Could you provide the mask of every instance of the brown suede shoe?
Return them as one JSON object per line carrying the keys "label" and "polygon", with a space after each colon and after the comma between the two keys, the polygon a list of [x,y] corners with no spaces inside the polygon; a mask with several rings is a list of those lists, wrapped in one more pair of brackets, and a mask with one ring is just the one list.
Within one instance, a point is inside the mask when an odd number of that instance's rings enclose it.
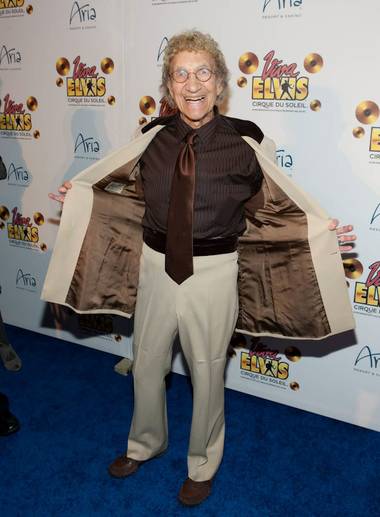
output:
{"label": "brown suede shoe", "polygon": [[118,457],[112,462],[108,468],[108,471],[111,476],[118,478],[124,478],[129,476],[135,473],[139,469],[140,464],[144,463],[143,461],[139,461],[128,457],[124,455]]}
{"label": "brown suede shoe", "polygon": [[203,502],[211,494],[211,490],[212,480],[197,482],[189,478],[187,478],[183,484],[179,492],[178,497],[179,501],[183,504],[187,506],[194,506],[199,504]]}

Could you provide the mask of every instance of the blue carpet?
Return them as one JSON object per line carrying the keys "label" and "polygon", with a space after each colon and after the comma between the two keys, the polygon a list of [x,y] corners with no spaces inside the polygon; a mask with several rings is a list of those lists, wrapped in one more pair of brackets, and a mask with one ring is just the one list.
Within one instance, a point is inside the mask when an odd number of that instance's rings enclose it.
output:
{"label": "blue carpet", "polygon": [[214,483],[212,496],[198,508],[183,508],[175,497],[186,474],[186,455],[191,416],[191,389],[187,378],[173,373],[169,379],[168,402],[170,446],[165,455],[144,465],[130,479],[116,480],[108,477],[106,466],[125,449],[132,411],[132,377],[123,377],[112,372],[117,358],[111,355],[13,327],[7,326],[9,339],[23,361],[23,369],[15,374],[0,368],[0,390],[9,396],[12,411],[21,421],[21,431],[8,437],[0,437],[0,513],[2,517],[57,516],[195,516],[320,517],[380,516],[380,433],[375,432],[270,402],[226,389],[226,410],[227,430],[224,460]]}

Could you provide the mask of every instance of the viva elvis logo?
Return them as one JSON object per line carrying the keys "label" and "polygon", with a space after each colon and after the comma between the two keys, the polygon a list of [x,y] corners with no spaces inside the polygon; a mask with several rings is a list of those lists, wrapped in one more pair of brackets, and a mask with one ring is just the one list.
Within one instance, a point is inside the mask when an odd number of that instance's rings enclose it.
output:
{"label": "viva elvis logo", "polygon": [[14,8],[18,8],[23,6],[25,2],[25,0],[0,0],[0,9],[7,9]]}
{"label": "viva elvis logo", "polygon": [[[0,130],[21,131],[30,131],[32,128],[32,118],[31,113],[26,112],[23,103],[17,103],[12,100],[9,94],[6,94],[3,100],[4,107],[2,112],[0,112]],[[38,105],[37,100],[33,97],[29,97],[27,100],[27,107],[32,111],[36,110]]]}
{"label": "viva elvis logo", "polygon": [[[96,65],[90,66],[82,62],[79,54],[73,61],[73,66],[72,75],[70,75],[71,67],[67,58],[63,57],[59,58],[56,63],[56,70],[61,77],[57,79],[56,83],[59,87],[63,85],[63,81],[62,77],[66,75],[66,92],[68,97],[103,97],[106,92],[106,78],[100,75],[97,69]],[[110,74],[114,69],[114,61],[110,58],[104,58],[100,64],[101,69],[104,74]]]}
{"label": "viva elvis logo", "polygon": [[356,282],[355,285],[354,302],[357,304],[363,304],[378,307],[380,306],[380,261],[376,261],[369,266],[370,271],[367,278],[365,282]]}
{"label": "viva elvis logo", "polygon": [[[17,207],[12,208],[12,217],[11,222],[7,224],[8,238],[12,240],[24,241],[32,243],[37,243],[39,240],[39,234],[38,227],[34,226],[33,222],[30,217],[23,217],[21,213],[19,213]],[[44,220],[42,214],[35,214],[34,218],[34,222],[39,225],[43,224]]]}
{"label": "viva elvis logo", "polygon": [[73,62],[74,65],[73,76],[66,79],[67,95],[69,97],[87,96],[100,97],[105,96],[106,88],[105,77],[101,77],[97,71],[96,73],[96,66],[87,67],[85,63],[80,63],[80,56],[77,56]]}
{"label": "viva elvis logo", "polygon": [[240,361],[240,368],[243,370],[256,373],[259,373],[265,376],[280,379],[287,379],[289,375],[289,363],[282,361],[280,357],[277,355],[277,351],[263,350],[256,348],[249,352],[241,352]]}
{"label": "viva elvis logo", "polygon": [[308,77],[300,76],[296,63],[284,64],[282,60],[275,58],[275,51],[273,49],[264,56],[264,66],[261,76],[252,76],[252,99],[263,100],[303,100],[308,97],[309,89],[309,81]]}

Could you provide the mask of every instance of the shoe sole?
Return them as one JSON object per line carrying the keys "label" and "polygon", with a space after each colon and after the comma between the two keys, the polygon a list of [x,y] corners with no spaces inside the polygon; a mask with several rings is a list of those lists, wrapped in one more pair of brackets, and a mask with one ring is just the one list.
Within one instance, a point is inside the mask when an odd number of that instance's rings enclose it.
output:
{"label": "shoe sole", "polygon": [[142,462],[141,463],[137,463],[135,466],[128,474],[122,473],[113,472],[109,466],[108,470],[108,474],[109,473],[111,477],[119,479],[126,478],[134,474],[139,468]]}
{"label": "shoe sole", "polygon": [[195,501],[191,500],[186,500],[188,499],[183,498],[182,499],[180,495],[178,495],[178,500],[185,506],[196,506],[200,504],[206,500],[211,494],[211,490],[207,495],[200,500]]}

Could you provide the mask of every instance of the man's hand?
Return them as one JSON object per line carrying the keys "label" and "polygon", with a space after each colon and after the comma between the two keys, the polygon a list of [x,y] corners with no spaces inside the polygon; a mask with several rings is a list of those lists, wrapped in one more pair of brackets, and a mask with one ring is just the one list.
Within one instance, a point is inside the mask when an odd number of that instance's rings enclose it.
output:
{"label": "man's hand", "polygon": [[64,202],[67,191],[72,188],[72,186],[71,182],[67,181],[63,183],[63,184],[58,190],[59,194],[50,193],[48,194],[49,198],[50,198],[63,204]]}
{"label": "man's hand", "polygon": [[339,245],[340,252],[351,251],[353,247],[353,242],[357,238],[355,234],[351,234],[348,232],[352,232],[354,226],[350,225],[345,225],[338,228],[339,222],[337,219],[332,219],[329,224],[328,229],[332,231],[336,231],[338,241]]}

